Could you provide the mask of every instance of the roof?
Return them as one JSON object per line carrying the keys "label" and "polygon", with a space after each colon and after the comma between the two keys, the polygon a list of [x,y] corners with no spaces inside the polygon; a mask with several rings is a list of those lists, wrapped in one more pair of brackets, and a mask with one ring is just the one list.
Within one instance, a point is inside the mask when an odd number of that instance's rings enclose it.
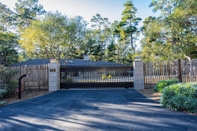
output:
{"label": "roof", "polygon": [[50,63],[50,60],[48,59],[35,59],[33,60],[29,60],[25,61],[12,64],[9,66],[19,66],[32,65],[42,65]]}
{"label": "roof", "polygon": [[[89,66],[87,65],[96,66],[123,66],[123,64],[119,64],[114,62],[101,62],[89,61],[81,59],[73,59],[69,60],[61,59],[61,65],[72,66]],[[48,64],[50,63],[50,59],[36,59],[32,60],[29,60],[21,62],[16,63],[11,65],[12,66],[21,66],[28,65],[26,66],[31,65],[41,65]]]}

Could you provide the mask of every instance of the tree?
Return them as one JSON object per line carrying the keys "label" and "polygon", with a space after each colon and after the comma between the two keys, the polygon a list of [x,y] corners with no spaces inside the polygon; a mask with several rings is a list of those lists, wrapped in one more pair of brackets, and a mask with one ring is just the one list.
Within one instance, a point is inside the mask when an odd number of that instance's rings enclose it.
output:
{"label": "tree", "polygon": [[152,1],[149,7],[153,7],[153,12],[161,11],[159,12],[161,12],[161,16],[163,17],[167,17],[171,14],[173,13],[174,8],[178,5],[181,0],[152,0]]}
{"label": "tree", "polygon": [[8,7],[0,2],[0,13],[1,11],[0,16],[0,27],[1,31],[8,31],[10,29],[14,29],[12,28],[14,25],[13,23],[14,19],[13,21],[14,16],[14,12],[12,11],[8,8],[6,8]]}
{"label": "tree", "polygon": [[6,65],[6,66],[11,64],[15,62],[17,62],[18,57],[18,53],[17,53],[16,49],[18,45],[17,39],[18,41],[18,39],[16,34],[11,32],[12,31],[14,26],[13,21],[14,12],[11,11],[7,6],[0,3],[0,36],[0,65]]}
{"label": "tree", "polygon": [[109,28],[108,27],[110,23],[108,20],[108,18],[102,18],[100,14],[97,14],[91,19],[93,31],[93,35],[100,48],[100,53],[101,51],[99,61],[102,61],[103,60],[103,56],[104,52],[103,53],[104,46],[105,36],[107,35],[103,35],[109,31]]}
{"label": "tree", "polygon": [[[93,60],[94,56],[94,51],[93,49],[96,44],[96,42],[94,38],[92,36],[93,34],[91,29],[86,29],[85,34],[83,41],[84,42],[79,43],[79,49],[81,50],[80,53],[81,58],[83,58],[84,54],[87,55],[87,54],[90,55],[90,59]],[[100,52],[100,49],[99,50]]]}
{"label": "tree", "polygon": [[130,38],[130,41],[131,47],[134,53],[135,53],[135,48],[134,41],[137,37],[139,32],[137,26],[139,22],[140,20],[141,22],[141,18],[136,17],[136,14],[137,10],[134,6],[131,0],[128,0],[124,5],[125,8],[122,13],[122,19],[120,23],[118,24],[123,28],[119,30],[121,31],[120,32],[122,39],[126,39]]}
{"label": "tree", "polygon": [[117,53],[116,52],[117,48],[117,44],[116,46],[113,42],[107,46],[107,61],[111,62],[115,62],[116,61]]}
{"label": "tree", "polygon": [[[178,15],[176,10],[178,9],[183,1],[171,0],[163,1],[165,0],[153,0],[152,4],[150,5],[154,7],[154,11],[156,11],[160,10],[163,14],[161,16],[157,18],[149,17],[144,21],[144,27],[143,32],[145,36],[145,37],[142,42],[143,42],[143,48],[144,46],[142,53],[148,55],[152,57],[159,56],[160,59],[178,59],[183,58],[183,57],[188,49],[189,46],[183,46],[188,44],[183,44],[183,38],[188,35],[188,29],[185,29],[189,27],[184,25],[187,23],[182,16],[180,18],[180,14]],[[151,54],[146,52],[150,50],[150,46],[151,48],[152,53],[155,52],[155,56],[149,55]],[[185,9],[184,12],[188,12]],[[190,50],[193,48],[194,50],[194,47],[192,47]],[[191,38],[190,36],[190,40],[192,40]]]}
{"label": "tree", "polygon": [[161,59],[176,59],[187,58],[191,64],[190,65],[190,74],[194,73],[193,72],[192,63],[192,58],[196,57],[197,45],[196,46],[197,36],[197,30],[196,26],[197,20],[196,18],[197,14],[197,5],[196,0],[165,0],[167,1],[161,0],[153,0],[153,1],[150,6],[153,6],[155,11],[161,10],[162,14],[160,17],[152,19],[147,19],[144,24],[145,30],[143,31],[145,36],[143,40],[143,46],[142,55],[146,54],[150,56],[152,55],[147,54],[148,51],[152,46],[151,51],[155,52],[155,56],[157,55]]}
{"label": "tree", "polygon": [[17,47],[17,40],[18,40],[16,35],[10,32],[1,32],[0,30],[0,65],[4,65],[6,66],[14,63],[18,61],[18,53],[15,48]]}
{"label": "tree", "polygon": [[21,38],[19,42],[22,48],[23,48],[26,50],[26,54],[31,57],[33,58],[37,57],[44,58],[54,58],[59,59],[61,55],[61,51],[62,53],[64,52],[64,48],[63,47],[67,46],[66,39],[67,33],[66,31],[68,19],[67,17],[58,12],[54,13],[50,12],[46,14],[46,16],[39,21],[33,21],[31,26],[30,26],[22,31],[21,34]]}
{"label": "tree", "polygon": [[19,42],[21,45],[21,47],[25,49],[27,54],[31,57],[33,58],[37,57],[44,58],[53,58],[60,59],[64,58],[68,59],[72,59],[80,57],[80,43],[82,43],[85,35],[86,27],[86,23],[83,19],[82,17],[67,18],[67,16],[60,14],[62,13],[57,12],[53,13],[49,11],[43,18],[38,21],[33,21],[31,26],[23,30],[21,34],[21,38]]}
{"label": "tree", "polygon": [[[165,22],[159,18],[151,17],[151,16],[147,18],[146,18],[144,22],[144,27],[142,28],[142,32],[145,37],[141,40],[142,46],[142,54],[141,54],[144,60],[150,61],[161,60],[166,60],[177,59],[174,54],[174,51],[172,47],[172,44],[170,35],[165,35],[169,33],[165,25]],[[177,55],[177,56],[181,57],[181,55],[178,55],[178,52]]]}
{"label": "tree", "polygon": [[42,5],[38,4],[38,0],[17,0],[17,2],[15,4],[15,18],[17,22],[17,24],[19,28],[19,30],[23,29],[29,26],[30,26],[31,22],[35,20],[36,20],[38,15],[41,15],[45,13],[45,10],[44,10]]}
{"label": "tree", "polygon": [[86,33],[87,23],[81,16],[76,16],[74,17],[69,19],[69,21],[67,27],[67,35],[66,40],[68,44],[68,48],[65,48],[65,51],[67,55],[67,59],[83,58],[84,53],[86,53],[87,52],[83,50],[84,45],[84,41]]}

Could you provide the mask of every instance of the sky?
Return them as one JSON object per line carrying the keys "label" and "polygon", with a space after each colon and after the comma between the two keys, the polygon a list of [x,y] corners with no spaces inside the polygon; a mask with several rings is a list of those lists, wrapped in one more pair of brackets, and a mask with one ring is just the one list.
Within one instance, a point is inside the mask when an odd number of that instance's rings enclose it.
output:
{"label": "sky", "polygon": [[[82,16],[86,21],[90,23],[91,18],[98,13],[103,17],[104,17],[108,18],[110,22],[113,22],[115,20],[121,21],[121,14],[124,9],[124,8],[123,4],[128,0],[39,0],[39,4],[43,5],[44,9],[47,11],[58,11],[62,13],[63,14],[65,14],[70,17],[80,15],[78,16]],[[142,18],[142,20],[138,27],[141,27],[142,25],[142,21],[149,16],[158,16],[158,13],[156,13],[156,14],[152,12],[152,8],[149,8],[149,6],[152,0],[132,0],[134,5],[137,9],[137,13],[136,16]],[[15,4],[17,0],[0,0],[0,2],[6,5],[11,9],[14,9]],[[143,37],[141,36],[139,39],[140,39]]]}
{"label": "sky", "polygon": [[[128,0],[39,0],[39,4],[43,5],[44,9],[47,11],[58,11],[69,16],[74,16],[78,15],[83,17],[86,21],[90,22],[91,18],[98,13],[103,17],[104,17],[108,18],[110,22],[113,22],[115,20],[121,21],[121,14],[124,9],[124,8],[123,4]],[[137,13],[136,16],[142,18],[143,20],[147,17],[151,15],[158,15],[152,12],[152,8],[149,8],[149,6],[152,0],[132,0],[134,5],[137,9]],[[0,2],[6,5],[11,9],[13,9],[17,0],[0,0]]]}

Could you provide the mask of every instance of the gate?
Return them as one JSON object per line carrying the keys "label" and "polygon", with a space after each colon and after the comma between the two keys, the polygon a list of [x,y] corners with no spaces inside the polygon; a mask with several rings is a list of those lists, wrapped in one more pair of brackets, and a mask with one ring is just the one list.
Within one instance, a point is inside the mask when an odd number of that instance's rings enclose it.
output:
{"label": "gate", "polygon": [[62,65],[60,69],[60,88],[74,88],[87,87],[91,88],[96,87],[133,87],[133,66],[123,65],[115,64],[117,65],[90,65],[80,66]]}

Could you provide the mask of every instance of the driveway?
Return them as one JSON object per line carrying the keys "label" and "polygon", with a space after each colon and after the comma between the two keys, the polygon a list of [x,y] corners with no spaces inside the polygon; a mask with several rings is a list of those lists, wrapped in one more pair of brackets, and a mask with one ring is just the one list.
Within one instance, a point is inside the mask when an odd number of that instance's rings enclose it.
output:
{"label": "driveway", "polygon": [[0,130],[3,131],[88,131],[112,131],[155,131],[197,131],[197,116],[187,115],[187,114],[171,111],[161,107],[159,103],[153,101],[143,96],[135,90],[131,89],[94,89],[84,90],[63,90],[55,92],[39,97],[9,105],[0,108]]}

